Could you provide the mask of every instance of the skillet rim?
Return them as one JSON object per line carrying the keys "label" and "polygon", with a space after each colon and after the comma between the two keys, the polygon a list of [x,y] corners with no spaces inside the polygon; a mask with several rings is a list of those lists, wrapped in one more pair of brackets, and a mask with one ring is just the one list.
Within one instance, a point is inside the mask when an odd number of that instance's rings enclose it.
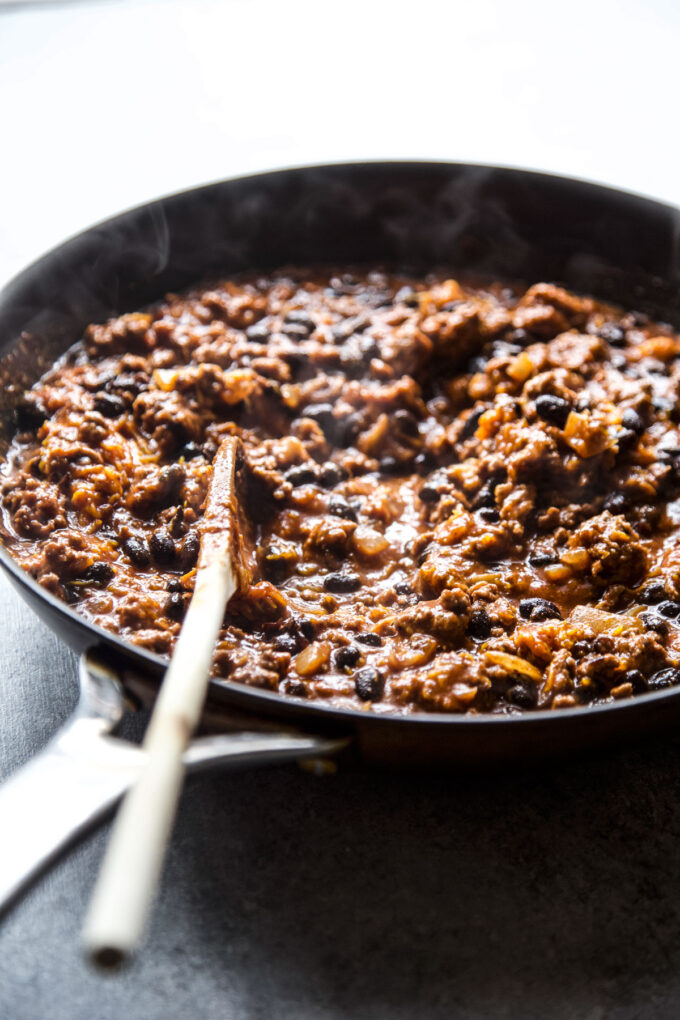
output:
{"label": "skillet rim", "polygon": [[[92,234],[161,205],[232,184],[275,178],[280,175],[331,170],[407,170],[427,172],[429,170],[488,171],[513,174],[525,179],[552,180],[568,187],[575,187],[635,201],[663,213],[674,215],[680,224],[680,206],[643,193],[579,177],[505,164],[464,162],[441,159],[415,160],[394,158],[378,160],[343,160],[309,164],[294,164],[217,179],[147,200],[96,222],[73,234],[14,274],[0,288],[0,306],[11,301],[15,292],[67,249]],[[537,729],[544,725],[575,727],[582,721],[599,716],[628,716],[653,705],[680,700],[680,685],[618,701],[553,710],[545,709],[503,714],[481,713],[477,715],[417,712],[407,714],[391,711],[377,713],[356,708],[334,706],[321,701],[310,701],[232,681],[210,677],[210,691],[256,712],[258,705],[292,709],[307,720],[321,719],[329,722],[364,723],[380,726],[411,723],[431,727],[481,727]],[[167,668],[168,659],[125,640],[91,621],[41,587],[13,558],[0,540],[0,566],[18,586],[32,596],[28,605],[35,613],[34,600],[47,606],[53,615],[64,618],[70,630],[92,635],[97,643],[113,649],[134,668],[143,662],[154,679]]]}
{"label": "skillet rim", "polygon": [[548,179],[568,185],[575,185],[647,204],[661,210],[675,213],[680,225],[680,205],[643,192],[608,184],[586,177],[561,174],[555,171],[540,170],[515,164],[474,162],[440,159],[417,160],[396,157],[377,160],[330,160],[319,163],[287,164],[267,170],[258,170],[215,179],[196,185],[165,193],[141,202],[98,220],[66,237],[55,246],[35,258],[5,280],[0,280],[0,305],[11,295],[12,289],[41,267],[43,263],[57,256],[71,244],[100,229],[112,226],[119,220],[143,212],[151,207],[179,199],[190,194],[196,195],[224,185],[275,177],[284,174],[329,170],[378,169],[382,168],[422,170],[448,168],[459,170],[504,172],[542,180]]}

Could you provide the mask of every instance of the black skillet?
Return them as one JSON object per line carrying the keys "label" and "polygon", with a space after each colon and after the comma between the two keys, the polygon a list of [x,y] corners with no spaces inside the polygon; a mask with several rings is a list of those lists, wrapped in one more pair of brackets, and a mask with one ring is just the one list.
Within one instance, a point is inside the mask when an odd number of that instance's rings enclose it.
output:
{"label": "black skillet", "polygon": [[[208,276],[292,264],[384,264],[426,269],[443,266],[526,281],[549,280],[653,314],[680,327],[680,210],[655,201],[589,183],[519,170],[463,164],[383,162],[305,167],[228,180],[149,203],[96,226],[69,241],[24,271],[0,294],[0,432],[4,449],[13,429],[13,407],[22,392],[78,337],[87,323],[139,307]],[[361,762],[391,765],[489,764],[591,747],[674,724],[680,717],[680,687],[609,705],[501,716],[458,716],[428,714],[377,716],[368,711],[338,709],[217,679],[211,683],[211,699],[246,717],[325,736],[347,735]],[[90,624],[35,583],[1,548],[0,563],[29,605],[75,649],[105,648],[121,670],[160,677],[165,660]]]}

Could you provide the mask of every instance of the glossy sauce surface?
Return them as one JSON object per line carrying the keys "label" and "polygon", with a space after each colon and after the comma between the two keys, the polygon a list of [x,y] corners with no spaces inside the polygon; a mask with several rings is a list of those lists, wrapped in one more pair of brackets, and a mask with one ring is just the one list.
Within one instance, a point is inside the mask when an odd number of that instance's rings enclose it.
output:
{"label": "glossy sauce surface", "polygon": [[240,434],[248,460],[241,496],[253,543],[254,582],[231,602],[215,657],[215,674],[300,697],[359,705],[370,711],[512,712],[622,698],[679,682],[680,586],[680,437],[677,422],[680,342],[670,327],[546,284],[468,286],[445,276],[415,279],[380,272],[287,270],[274,275],[223,281],[87,330],[66,357],[26,395],[4,472],[2,501],[4,541],[23,568],[90,619],[153,651],[169,655],[191,592],[212,460],[223,436]]}

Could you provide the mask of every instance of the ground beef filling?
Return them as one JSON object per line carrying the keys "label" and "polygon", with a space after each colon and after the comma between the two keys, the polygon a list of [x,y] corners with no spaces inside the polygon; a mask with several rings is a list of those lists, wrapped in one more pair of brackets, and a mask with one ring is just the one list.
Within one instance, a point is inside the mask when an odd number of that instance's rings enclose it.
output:
{"label": "ground beef filling", "polygon": [[626,697],[680,682],[680,341],[670,327],[541,282],[530,287],[466,286],[445,277],[414,279],[382,273],[285,271],[275,275],[224,281],[87,329],[84,338],[26,395],[17,415],[18,431],[3,469],[2,501],[4,540],[18,564],[89,619],[158,654],[170,654],[192,590],[211,463],[221,439],[238,433],[248,460],[245,510],[255,529],[257,577],[231,601],[214,659],[215,675],[287,694],[380,712],[505,712],[584,705]]}

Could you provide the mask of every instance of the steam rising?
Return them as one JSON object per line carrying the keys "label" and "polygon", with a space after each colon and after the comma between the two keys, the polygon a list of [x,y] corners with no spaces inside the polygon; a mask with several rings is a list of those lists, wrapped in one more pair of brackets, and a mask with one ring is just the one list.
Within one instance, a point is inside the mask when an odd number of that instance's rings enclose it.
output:
{"label": "steam rising", "polygon": [[18,396],[80,336],[85,324],[145,305],[207,276],[293,264],[367,263],[430,270],[437,267],[464,268],[467,272],[522,280],[551,279],[604,298],[632,303],[680,325],[680,217],[675,210],[606,189],[527,172],[442,164],[390,163],[311,168],[259,175],[202,188],[149,204],[93,228],[43,258],[7,287],[0,302],[0,340],[4,351],[0,365],[0,414],[5,434],[12,431],[11,410]]}

